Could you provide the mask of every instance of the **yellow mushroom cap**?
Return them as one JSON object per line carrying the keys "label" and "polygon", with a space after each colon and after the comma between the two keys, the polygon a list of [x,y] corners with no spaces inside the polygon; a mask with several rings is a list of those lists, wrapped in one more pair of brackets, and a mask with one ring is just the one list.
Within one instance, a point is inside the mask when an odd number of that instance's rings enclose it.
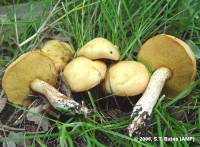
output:
{"label": "yellow mushroom cap", "polygon": [[67,43],[57,40],[49,40],[51,41],[47,41],[42,49],[42,51],[46,53],[55,63],[55,65],[58,71],[59,70],[63,70],[68,61],[73,57],[74,51],[72,47]]}
{"label": "yellow mushroom cap", "polygon": [[68,83],[72,91],[76,92],[80,92],[88,90],[94,87],[100,83],[105,76],[106,70],[107,69],[106,64],[100,61],[93,61],[87,58],[83,57],[79,57],[72,60],[72,61],[67,64],[64,70],[64,77],[65,79]]}
{"label": "yellow mushroom cap", "polygon": [[104,86],[105,90],[109,93],[113,93],[114,95],[123,96],[134,96],[142,93],[145,89],[147,85],[149,80],[149,76],[148,71],[145,66],[141,63],[134,61],[121,61],[111,66],[108,71],[105,81]]}
{"label": "yellow mushroom cap", "polygon": [[164,92],[168,97],[172,97],[176,96],[186,88],[195,80],[196,72],[196,62],[195,57],[192,51],[188,45],[184,42],[176,37],[164,34],[160,34],[146,41],[142,46],[140,51],[138,55],[138,59],[145,64],[149,66],[154,70],[155,70],[160,67],[166,67],[170,69],[172,73],[171,77],[166,83],[164,88]]}
{"label": "yellow mushroom cap", "polygon": [[9,101],[16,104],[24,105],[24,106],[28,105],[30,101],[28,97],[31,92],[30,85],[32,81],[36,78],[47,82],[52,85],[56,84],[57,76],[57,72],[55,66],[55,65],[51,59],[43,53],[39,51],[31,51],[33,52],[29,52],[22,55],[18,58],[13,63],[8,66],[3,77],[2,81],[2,85],[5,92],[7,96]]}
{"label": "yellow mushroom cap", "polygon": [[90,59],[104,59],[119,60],[120,58],[120,54],[118,48],[114,45],[108,40],[103,38],[96,38],[90,41],[86,44],[77,52],[77,56],[84,56]]}

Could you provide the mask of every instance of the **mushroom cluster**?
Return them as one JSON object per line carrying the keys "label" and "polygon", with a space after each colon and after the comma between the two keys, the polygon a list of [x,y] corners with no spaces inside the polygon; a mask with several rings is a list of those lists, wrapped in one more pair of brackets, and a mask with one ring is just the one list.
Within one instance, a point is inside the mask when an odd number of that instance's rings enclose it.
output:
{"label": "mushroom cluster", "polygon": [[[120,54],[118,48],[108,40],[103,38],[95,38],[83,46],[77,53],[77,57],[68,63],[64,70],[64,76],[72,91],[77,92],[82,92],[90,89],[96,86],[103,80],[103,85],[105,92],[113,94],[119,96],[134,96],[142,93],[145,89],[147,85],[149,80],[149,76],[147,68],[142,64],[138,62],[134,61],[118,61],[120,58]],[[106,59],[111,60],[119,62],[115,63],[107,69],[107,65],[103,61],[99,61],[102,59]]]}
{"label": "mushroom cluster", "polygon": [[[134,96],[144,93],[138,101],[133,109],[131,117],[133,120],[128,128],[130,137],[134,133],[138,133],[143,126],[150,115],[162,91],[167,97],[173,98],[172,97],[176,96],[195,80],[196,72],[196,61],[192,51],[188,45],[176,37],[164,34],[160,34],[146,41],[142,46],[138,54],[138,61],[120,61],[120,54],[118,48],[108,40],[103,38],[96,38],[90,41],[77,51],[77,52],[74,58],[74,49],[68,44],[61,41],[55,40],[48,41],[44,46],[41,51],[32,51],[24,54],[7,67],[2,82],[3,88],[10,102],[22,105],[28,105],[30,101],[28,97],[32,90],[46,96],[51,105],[58,110],[65,111],[72,111],[76,113],[81,113],[88,114],[90,110],[86,107],[81,105],[70,97],[66,96],[53,87],[56,84],[58,72],[63,72],[63,76],[65,81],[73,92],[83,92],[95,87],[99,84],[102,83],[105,92],[118,96]],[[105,60],[109,60],[118,61],[110,66],[106,65]],[[148,66],[154,71],[151,77],[146,67]]]}
{"label": "mushroom cluster", "polygon": [[101,83],[101,81],[105,78],[107,70],[107,66],[105,62],[101,61],[101,59],[118,60],[120,59],[120,54],[118,48],[111,43],[111,42],[106,39],[102,38],[95,38],[83,46],[77,53],[77,57],[67,64],[64,70],[64,77],[72,91],[75,92],[81,92],[86,91],[96,86]]}

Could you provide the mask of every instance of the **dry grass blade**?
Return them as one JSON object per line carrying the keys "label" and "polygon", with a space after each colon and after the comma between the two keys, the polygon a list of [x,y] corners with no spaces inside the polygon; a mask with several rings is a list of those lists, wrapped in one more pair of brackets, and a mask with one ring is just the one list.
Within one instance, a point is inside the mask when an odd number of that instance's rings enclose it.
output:
{"label": "dry grass blade", "polygon": [[7,98],[0,98],[0,114],[2,112],[6,104],[7,100]]}

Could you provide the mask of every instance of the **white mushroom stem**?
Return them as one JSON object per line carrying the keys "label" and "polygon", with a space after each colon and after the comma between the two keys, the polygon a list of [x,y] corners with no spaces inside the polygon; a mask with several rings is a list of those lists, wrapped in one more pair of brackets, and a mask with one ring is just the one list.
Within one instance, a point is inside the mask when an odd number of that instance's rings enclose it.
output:
{"label": "white mushroom stem", "polygon": [[154,107],[157,101],[164,86],[165,82],[171,75],[171,73],[169,69],[164,67],[161,67],[154,72],[144,93],[140,99],[138,101],[134,107],[131,116],[133,119],[132,123],[128,126],[129,136],[132,136],[133,133],[136,134],[140,133],[140,129],[145,126],[145,124],[148,118],[151,114]]}
{"label": "white mushroom stem", "polygon": [[37,79],[36,79],[32,81],[31,86],[32,90],[33,90],[41,94],[45,95],[48,100],[52,106],[56,109],[60,111],[67,112],[69,112],[74,113],[72,112],[79,113],[84,113],[86,116],[89,112],[89,111],[87,107],[81,105],[71,98],[66,96],[58,91],[53,87],[47,83],[41,80]]}

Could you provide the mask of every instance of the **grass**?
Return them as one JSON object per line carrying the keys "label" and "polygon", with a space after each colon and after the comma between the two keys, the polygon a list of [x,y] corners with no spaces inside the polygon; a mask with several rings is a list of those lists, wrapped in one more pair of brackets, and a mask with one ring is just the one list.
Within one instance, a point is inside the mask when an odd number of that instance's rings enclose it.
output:
{"label": "grass", "polygon": [[[0,17],[0,66],[3,72],[5,66],[12,62],[15,58],[24,53],[35,48],[39,48],[44,40],[60,34],[77,49],[84,45],[88,41],[95,37],[104,37],[110,40],[119,47],[122,60],[129,60],[136,59],[136,55],[138,50],[145,40],[156,34],[165,33],[176,36],[195,45],[195,53],[198,52],[200,44],[200,8],[200,3],[196,0],[156,0],[152,1],[146,0],[123,0],[119,1],[109,0],[85,0],[81,1],[77,0],[72,1],[64,0],[56,3],[50,0],[45,0],[40,3],[43,9],[38,17],[31,8],[36,4],[33,0],[28,1],[28,17],[24,19],[18,19],[18,9],[19,0],[14,5],[16,12],[7,14],[7,18]],[[129,137],[125,131],[130,121],[129,117],[131,104],[123,101],[129,101],[111,96],[104,98],[105,96],[97,90],[88,91],[80,96],[86,100],[86,104],[95,110],[93,115],[85,119],[78,117],[72,117],[69,119],[58,120],[50,117],[46,117],[55,129],[45,134],[31,134],[23,136],[9,137],[4,137],[0,138],[0,142],[26,140],[31,140],[34,145],[46,146],[52,138],[61,146],[76,146],[85,144],[88,146],[188,146],[200,144],[200,101],[199,97],[200,93],[199,86],[200,81],[199,76],[199,66],[198,68],[197,81],[172,100],[167,100],[162,97],[154,109],[152,117],[144,136],[149,137],[179,137],[181,136],[194,137],[194,142],[188,141],[173,141],[169,142],[162,140],[158,141],[154,140],[149,141],[136,137]],[[8,103],[6,108],[26,112],[28,109]],[[191,94],[183,99],[184,95],[192,90]],[[115,117],[116,110],[121,111],[119,116]],[[122,105],[119,108],[115,101]],[[126,107],[130,109],[122,112]],[[6,6],[6,1],[2,4]],[[106,106],[103,108],[101,103]],[[137,99],[136,96],[131,99]],[[196,55],[197,59],[200,56]]]}

